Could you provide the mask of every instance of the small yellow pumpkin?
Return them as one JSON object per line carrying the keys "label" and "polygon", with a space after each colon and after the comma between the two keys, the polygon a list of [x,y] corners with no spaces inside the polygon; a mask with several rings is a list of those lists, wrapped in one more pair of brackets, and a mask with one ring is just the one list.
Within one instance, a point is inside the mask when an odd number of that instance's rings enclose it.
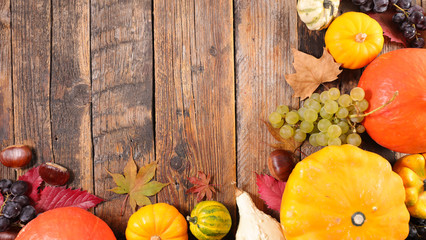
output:
{"label": "small yellow pumpkin", "polygon": [[399,174],[403,181],[405,189],[406,197],[405,203],[411,215],[418,218],[426,219],[426,193],[424,185],[426,184],[426,153],[421,154],[414,154],[405,156],[399,159],[395,164],[393,168],[394,171]]}
{"label": "small yellow pumpkin", "polygon": [[375,59],[382,49],[384,41],[382,28],[378,22],[364,13],[356,12],[347,12],[336,18],[330,25],[325,35],[325,41],[326,47],[337,63],[342,63],[343,68],[354,69],[362,68]]}
{"label": "small yellow pumpkin", "polygon": [[390,164],[387,160],[376,154],[351,145],[326,147],[304,159],[296,165],[287,182],[283,196],[280,215],[284,234],[287,240],[347,240],[351,239],[374,240],[402,240],[408,237],[410,216],[404,202],[405,198],[405,192],[402,180],[392,169]]}
{"label": "small yellow pumpkin", "polygon": [[337,17],[340,0],[299,0],[297,4],[297,11],[300,18],[306,25],[309,30],[320,30],[326,28],[336,15]]}

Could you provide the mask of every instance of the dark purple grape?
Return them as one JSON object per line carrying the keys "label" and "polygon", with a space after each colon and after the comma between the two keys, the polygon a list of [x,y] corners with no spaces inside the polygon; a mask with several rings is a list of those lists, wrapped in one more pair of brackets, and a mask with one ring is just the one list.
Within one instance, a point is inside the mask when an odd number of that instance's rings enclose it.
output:
{"label": "dark purple grape", "polygon": [[397,4],[398,6],[404,9],[409,9],[411,5],[411,0],[399,0]]}
{"label": "dark purple grape", "polygon": [[373,0],[374,4],[374,11],[377,12],[382,13],[380,12],[385,12],[387,10],[389,2],[389,0]]}
{"label": "dark purple grape", "polygon": [[24,195],[22,195],[14,197],[12,201],[20,204],[21,208],[22,207],[26,206],[30,204],[30,200],[29,197],[28,197]]}
{"label": "dark purple grape", "polygon": [[360,5],[364,4],[367,0],[352,0],[352,3],[356,5]]}
{"label": "dark purple grape", "polygon": [[0,216],[0,232],[2,232],[8,229],[11,223],[9,219],[3,216]]}
{"label": "dark purple grape", "polygon": [[403,30],[410,26],[412,26],[411,23],[407,22],[409,21],[405,21],[403,22],[399,25],[399,29],[402,31],[405,31]]}
{"label": "dark purple grape", "polygon": [[392,20],[395,23],[400,23],[404,21],[405,19],[405,14],[401,13],[395,13],[397,14],[393,15]]}
{"label": "dark purple grape", "polygon": [[0,189],[9,188],[10,188],[11,184],[12,186],[13,181],[9,179],[1,179],[0,182]]}
{"label": "dark purple grape", "polygon": [[424,38],[420,37],[419,37],[415,39],[410,43],[411,47],[416,48],[423,48],[425,46],[425,42]]}
{"label": "dark purple grape", "polygon": [[2,212],[5,217],[11,219],[16,217],[19,216],[20,213],[22,208],[21,207],[19,203],[13,202],[7,202],[4,206]]}
{"label": "dark purple grape", "polygon": [[23,195],[27,192],[29,187],[27,182],[21,180],[17,180],[19,181],[14,182],[10,188],[11,193],[16,196]]}
{"label": "dark purple grape", "polygon": [[34,207],[30,205],[28,205],[23,208],[19,217],[19,220],[24,223],[26,223],[30,221],[36,217],[36,211]]}
{"label": "dark purple grape", "polygon": [[416,11],[415,11],[410,14],[408,19],[413,23],[416,24],[420,23],[424,20],[424,16],[422,12]]}
{"label": "dark purple grape", "polygon": [[3,195],[7,195],[11,193],[10,190],[10,188],[3,188],[1,192],[2,192]]}
{"label": "dark purple grape", "polygon": [[410,15],[414,12],[416,11],[422,13],[423,15],[424,11],[423,8],[421,6],[417,5],[414,5],[412,6],[406,11],[408,15]]}
{"label": "dark purple grape", "polygon": [[413,238],[417,237],[417,230],[415,226],[411,223],[409,225],[409,233],[408,237]]}
{"label": "dark purple grape", "polygon": [[403,30],[403,34],[405,38],[410,40],[414,38],[415,37],[417,32],[416,33],[416,29],[413,26],[409,26],[407,27]]}
{"label": "dark purple grape", "polygon": [[421,31],[426,30],[426,18],[422,18],[424,19],[420,22],[416,24],[416,28]]}
{"label": "dark purple grape", "polygon": [[374,6],[374,5],[373,1],[367,1],[366,3],[360,6],[360,10],[363,12],[368,12],[372,10]]}

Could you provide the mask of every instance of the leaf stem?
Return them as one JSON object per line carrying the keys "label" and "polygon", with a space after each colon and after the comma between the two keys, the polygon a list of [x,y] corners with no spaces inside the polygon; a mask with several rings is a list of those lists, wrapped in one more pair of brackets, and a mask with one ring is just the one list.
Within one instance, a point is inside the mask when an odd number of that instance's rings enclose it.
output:
{"label": "leaf stem", "polygon": [[395,100],[396,96],[398,96],[399,92],[397,90],[393,95],[391,99],[384,104],[373,110],[367,113],[361,114],[354,114],[349,116],[349,118],[360,117],[365,117],[374,113],[382,109],[391,103]]}
{"label": "leaf stem", "polygon": [[126,194],[125,200],[124,198],[121,208],[120,213],[121,216],[125,215],[124,214],[124,212],[126,205],[127,200],[129,196],[129,194]]}

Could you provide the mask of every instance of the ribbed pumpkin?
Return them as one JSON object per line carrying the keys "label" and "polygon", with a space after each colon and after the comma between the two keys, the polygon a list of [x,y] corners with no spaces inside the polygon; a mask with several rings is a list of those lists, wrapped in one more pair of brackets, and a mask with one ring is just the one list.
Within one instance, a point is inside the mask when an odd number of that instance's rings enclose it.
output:
{"label": "ribbed pumpkin", "polygon": [[306,25],[309,30],[319,30],[327,27],[334,17],[337,16],[340,0],[299,0],[297,4],[297,11],[300,18]]}
{"label": "ribbed pumpkin", "polygon": [[187,227],[187,223],[184,217],[175,207],[165,203],[155,203],[157,204],[148,205],[141,208],[130,217],[125,233],[127,240],[188,240]]}
{"label": "ribbed pumpkin", "polygon": [[186,218],[190,223],[190,229],[192,233],[197,239],[202,240],[215,240],[222,239],[230,230],[232,224],[232,220],[230,214],[228,210],[222,203],[215,201],[203,201],[198,203],[191,212],[191,216]]}
{"label": "ribbed pumpkin", "polygon": [[304,159],[296,165],[287,182],[283,196],[280,215],[286,240],[343,240],[348,239],[376,240],[405,239],[409,231],[409,213],[404,203],[405,197],[405,191],[401,178],[393,171],[389,162],[380,156],[351,145],[326,147]]}
{"label": "ribbed pumpkin", "polygon": [[325,35],[325,41],[326,47],[337,63],[342,63],[342,67],[350,69],[357,69],[365,66],[378,56],[377,55],[382,51],[384,41],[382,28],[378,22],[366,14],[358,12],[346,12],[334,20],[330,25]]}

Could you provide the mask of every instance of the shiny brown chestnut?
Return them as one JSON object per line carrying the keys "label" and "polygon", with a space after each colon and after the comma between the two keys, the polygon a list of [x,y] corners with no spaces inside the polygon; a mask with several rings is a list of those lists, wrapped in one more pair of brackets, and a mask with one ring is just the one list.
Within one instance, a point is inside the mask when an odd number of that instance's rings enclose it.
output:
{"label": "shiny brown chestnut", "polygon": [[30,163],[30,162],[32,158],[32,153],[31,148],[25,145],[13,145],[7,147],[0,152],[0,161],[4,166],[14,168],[20,168],[25,166]]}
{"label": "shiny brown chestnut", "polygon": [[13,227],[5,231],[1,232],[0,233],[0,240],[14,240],[17,236],[21,228],[15,227]]}
{"label": "shiny brown chestnut", "polygon": [[44,181],[50,185],[58,186],[65,185],[68,181],[70,177],[70,174],[68,170],[64,167],[58,164],[50,162],[48,162],[40,165],[39,172],[39,174]]}
{"label": "shiny brown chestnut", "polygon": [[286,181],[295,166],[295,162],[293,153],[289,151],[285,150],[274,150],[274,151],[270,153],[268,160],[268,168],[272,176],[276,179],[280,181]]}

